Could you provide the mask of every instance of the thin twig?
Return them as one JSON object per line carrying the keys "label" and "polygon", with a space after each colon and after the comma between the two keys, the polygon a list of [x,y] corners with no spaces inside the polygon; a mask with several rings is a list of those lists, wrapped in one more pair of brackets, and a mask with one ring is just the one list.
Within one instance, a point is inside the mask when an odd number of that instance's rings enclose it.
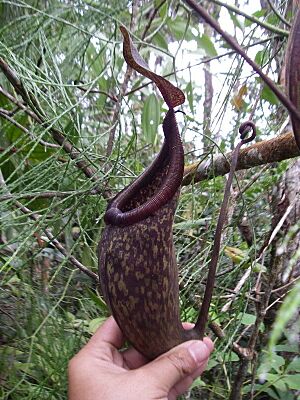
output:
{"label": "thin twig", "polygon": [[81,195],[85,193],[89,195],[98,195],[97,191],[95,189],[90,189],[92,190],[82,191],[51,191],[39,192],[27,193],[9,194],[5,194],[0,196],[0,202],[3,201],[9,200],[26,199],[32,199],[45,198],[43,199],[52,198],[65,198],[76,195]]}
{"label": "thin twig", "polygon": [[166,1],[167,0],[162,0],[158,5],[158,6],[154,8],[150,14],[149,18],[147,18],[148,21],[146,26],[141,37],[141,40],[144,40],[151,26],[154,19],[157,14],[157,13],[162,6],[163,6]]}
{"label": "thin twig", "polygon": [[235,299],[236,297],[239,293],[244,284],[245,284],[251,273],[251,267],[249,267],[240,279],[238,283],[236,285],[234,289],[234,294],[231,295],[231,299],[222,307],[221,311],[224,312],[228,312],[229,309],[232,303]]}
{"label": "thin twig", "polygon": [[28,135],[31,140],[37,141],[40,145],[50,148],[61,148],[61,146],[57,144],[47,142],[41,139],[37,140],[31,133],[30,131],[14,119],[7,113],[4,111],[7,111],[0,108],[0,116],[8,121],[21,130]]}
{"label": "thin twig", "polygon": [[282,286],[274,289],[273,288],[272,293],[275,293],[283,290],[289,287],[295,283],[300,279],[300,276],[297,277],[293,279],[289,282]]}
{"label": "thin twig", "polygon": [[193,0],[185,0],[186,3],[202,18],[216,30],[229,45],[233,49],[246,61],[261,78],[265,83],[272,91],[278,98],[288,111],[296,118],[300,121],[300,112],[296,106],[292,102],[276,85],[261,69],[258,64],[252,60],[238,43],[236,39],[222,29],[217,21],[212,17],[208,14],[204,7],[203,7],[198,4]]}
{"label": "thin twig", "polygon": [[[102,90],[98,89],[86,89],[85,87],[78,85],[80,86],[74,86],[77,88],[85,92],[87,92],[87,91],[92,94],[102,94],[106,96],[112,100],[114,102],[118,102],[118,98],[117,97],[106,92]],[[77,81],[76,84],[78,83],[85,84],[83,81]]]}
{"label": "thin twig", "polygon": [[267,0],[268,3],[270,7],[274,13],[284,24],[290,28],[291,28],[291,26],[290,22],[286,20],[283,16],[276,8],[271,0]]}
{"label": "thin twig", "polygon": [[224,1],[216,0],[212,0],[214,3],[226,8],[231,11],[242,16],[251,21],[261,26],[267,30],[283,36],[288,37],[289,33],[289,32],[283,29],[277,27],[271,24],[264,22],[252,15],[250,15],[242,11],[242,9],[229,4],[222,2]]}
{"label": "thin twig", "polygon": [[[235,342],[233,342],[232,345],[232,350],[238,355],[240,359],[247,359],[247,360],[252,358],[252,354],[249,350],[248,348],[244,348]],[[224,332],[220,326],[216,323],[215,322],[211,322],[210,324],[209,322],[209,327],[213,332],[219,339],[224,339],[226,336]]]}

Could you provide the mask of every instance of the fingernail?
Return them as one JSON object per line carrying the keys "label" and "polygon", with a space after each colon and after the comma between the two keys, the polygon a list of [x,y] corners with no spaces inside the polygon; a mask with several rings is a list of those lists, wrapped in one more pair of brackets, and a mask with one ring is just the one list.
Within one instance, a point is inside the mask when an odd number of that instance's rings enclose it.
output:
{"label": "fingernail", "polygon": [[193,357],[197,364],[202,363],[207,357],[207,347],[201,342],[193,342],[188,348],[189,351],[192,357]]}

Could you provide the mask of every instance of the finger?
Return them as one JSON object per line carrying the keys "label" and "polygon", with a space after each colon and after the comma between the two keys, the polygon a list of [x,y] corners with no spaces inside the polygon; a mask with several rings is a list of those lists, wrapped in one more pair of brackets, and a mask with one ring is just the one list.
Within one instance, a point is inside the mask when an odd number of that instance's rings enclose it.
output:
{"label": "finger", "polygon": [[[142,367],[145,372],[156,379],[161,384],[163,389],[168,393],[178,382],[191,375],[207,360],[211,352],[210,348],[202,341],[190,341],[179,345],[150,363]],[[165,371],[162,376],[161,371]]]}
{"label": "finger", "polygon": [[169,394],[168,399],[176,399],[181,395],[187,392],[191,386],[194,380],[191,376],[188,376],[182,380],[175,385],[170,391]]}
{"label": "finger", "polygon": [[[208,363],[209,358],[208,358],[204,360],[203,361],[198,367],[191,375],[193,379],[194,380],[200,376],[206,368]],[[203,341],[207,347],[210,353],[212,352],[214,348],[214,344],[210,338],[209,337],[205,337],[203,340]]]}
{"label": "finger", "polygon": [[119,349],[123,346],[125,342],[125,338],[116,322],[113,317],[109,317],[97,330],[88,343],[89,346],[98,347],[104,342],[109,344]]}
{"label": "finger", "polygon": [[[168,399],[170,400],[177,399],[177,397],[183,394],[188,391],[194,380],[200,376],[206,368],[208,363],[208,358],[202,362],[199,366],[193,373],[177,383],[170,391]],[[210,338],[207,337],[203,339],[203,341],[208,348],[211,353],[213,351],[214,345]]]}
{"label": "finger", "polygon": [[183,322],[182,325],[185,330],[189,330],[194,328],[195,324],[188,322]]}
{"label": "finger", "polygon": [[205,337],[203,340],[203,341],[206,345],[210,351],[211,352],[212,352],[214,348],[214,344],[212,340],[209,337]]}
{"label": "finger", "polygon": [[122,354],[126,365],[130,370],[139,368],[149,362],[149,360],[135,349],[133,348],[129,348],[131,349],[125,350]]}
{"label": "finger", "polygon": [[[175,399],[179,396],[185,393],[190,387],[195,379],[199,377],[203,372],[206,368],[208,363],[208,358],[204,360],[192,374],[180,381],[174,386],[170,393],[173,397]],[[209,338],[208,342],[208,346],[205,342],[210,352],[213,348],[213,343]],[[205,338],[203,341],[206,342]]]}
{"label": "finger", "polygon": [[202,375],[203,372],[206,368],[208,363],[208,359],[206,360],[193,372],[191,376],[193,380],[197,379],[198,377]]}

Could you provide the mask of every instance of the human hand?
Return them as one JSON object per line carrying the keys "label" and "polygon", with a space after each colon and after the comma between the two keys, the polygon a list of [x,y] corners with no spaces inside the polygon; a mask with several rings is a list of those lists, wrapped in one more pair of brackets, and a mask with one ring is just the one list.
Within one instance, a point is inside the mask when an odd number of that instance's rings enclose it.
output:
{"label": "human hand", "polygon": [[[118,350],[124,345],[125,339],[114,319],[110,317],[96,332],[90,340],[75,357],[70,360],[69,367],[69,400],[118,400],[122,399],[131,400],[173,400],[188,390],[192,383],[206,368],[209,356],[213,349],[213,343],[208,337],[201,341],[194,340],[183,343],[150,362],[142,355],[133,348],[123,351]],[[192,324],[184,324],[185,329],[191,328]]]}

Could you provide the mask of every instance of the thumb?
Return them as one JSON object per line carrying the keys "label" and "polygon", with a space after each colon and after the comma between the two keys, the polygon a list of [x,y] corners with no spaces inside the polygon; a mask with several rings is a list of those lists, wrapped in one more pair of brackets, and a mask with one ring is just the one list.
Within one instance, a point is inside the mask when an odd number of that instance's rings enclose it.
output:
{"label": "thumb", "polygon": [[204,368],[207,362],[209,356],[213,348],[212,341],[206,339],[205,342],[196,340],[183,343],[179,345],[143,367],[144,372],[146,372],[160,383],[164,387],[160,387],[168,393],[173,387],[177,383],[186,377],[191,376],[202,367]]}

